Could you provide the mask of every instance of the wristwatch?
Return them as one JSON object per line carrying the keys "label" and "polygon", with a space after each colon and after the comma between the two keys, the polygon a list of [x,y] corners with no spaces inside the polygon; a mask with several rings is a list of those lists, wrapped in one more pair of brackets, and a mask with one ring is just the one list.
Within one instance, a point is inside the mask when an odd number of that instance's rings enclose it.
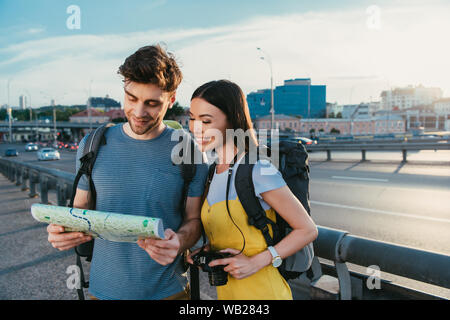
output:
{"label": "wristwatch", "polygon": [[272,265],[277,268],[282,264],[282,259],[273,246],[269,246],[268,249],[271,254],[273,258],[272,261]]}

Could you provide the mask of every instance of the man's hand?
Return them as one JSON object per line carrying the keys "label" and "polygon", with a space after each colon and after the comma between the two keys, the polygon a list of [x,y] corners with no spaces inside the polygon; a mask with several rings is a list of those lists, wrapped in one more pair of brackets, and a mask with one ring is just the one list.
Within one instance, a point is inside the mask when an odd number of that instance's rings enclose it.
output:
{"label": "man's hand", "polygon": [[170,229],[165,229],[165,239],[159,240],[148,238],[142,240],[138,240],[137,244],[149,254],[151,258],[160,264],[165,266],[173,262],[179,253],[180,245],[180,240],[178,236],[174,231]]}
{"label": "man's hand", "polygon": [[81,244],[92,240],[92,237],[85,234],[81,232],[70,232],[64,233],[64,228],[65,227],[53,224],[49,224],[47,228],[48,236],[48,240],[52,245],[55,249],[56,248],[61,251],[68,250],[73,248]]}

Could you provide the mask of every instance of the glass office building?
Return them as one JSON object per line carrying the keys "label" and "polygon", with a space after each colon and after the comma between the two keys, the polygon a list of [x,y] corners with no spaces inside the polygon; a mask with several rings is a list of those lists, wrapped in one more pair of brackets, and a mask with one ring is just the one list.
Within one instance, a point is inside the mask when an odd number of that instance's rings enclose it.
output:
{"label": "glass office building", "polygon": [[[299,78],[299,79],[284,80],[284,85],[278,86],[274,89],[274,98],[275,114],[296,115],[305,118],[322,118],[326,116],[326,85],[311,85],[311,78]],[[270,110],[271,96],[270,89],[262,89],[247,95],[247,100],[250,112],[252,118],[268,115],[270,114]]]}

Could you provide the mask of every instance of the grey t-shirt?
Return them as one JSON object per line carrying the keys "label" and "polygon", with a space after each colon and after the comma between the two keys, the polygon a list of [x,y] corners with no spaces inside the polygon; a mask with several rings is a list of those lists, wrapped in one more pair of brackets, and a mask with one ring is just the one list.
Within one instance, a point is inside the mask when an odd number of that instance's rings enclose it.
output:
{"label": "grey t-shirt", "polygon": [[[136,140],[127,135],[120,124],[108,129],[105,136],[108,143],[100,147],[92,175],[97,195],[96,210],[155,217],[163,219],[164,228],[177,231],[182,222],[182,214],[180,209],[183,180],[180,167],[172,163],[171,156],[172,148],[178,144],[178,139],[171,140],[174,129],[168,127],[156,138],[149,140]],[[125,243],[96,239],[90,271],[90,284],[89,293],[100,299],[161,299],[182,291],[188,281],[182,274],[181,256],[175,262],[167,266],[160,265],[135,243]],[[196,170],[196,174],[188,189],[188,197],[198,197],[202,195],[208,169],[207,164],[198,164]],[[77,171],[80,165],[80,159],[86,140],[86,136],[80,144],[77,156]],[[88,180],[84,176],[79,182],[78,189],[89,190]]]}

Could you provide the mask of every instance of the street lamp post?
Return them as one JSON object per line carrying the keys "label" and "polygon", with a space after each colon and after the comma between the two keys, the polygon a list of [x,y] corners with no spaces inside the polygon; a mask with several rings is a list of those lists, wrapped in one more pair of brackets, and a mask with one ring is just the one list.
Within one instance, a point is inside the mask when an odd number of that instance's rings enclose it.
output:
{"label": "street lamp post", "polygon": [[311,80],[309,80],[308,83],[308,119],[310,119],[311,118],[310,113],[310,107],[311,103],[309,102],[311,102],[310,93],[311,84]]}
{"label": "street lamp post", "polygon": [[51,102],[53,109],[53,115],[54,131],[54,147],[57,148],[57,138],[56,121],[56,113],[55,102],[53,98]]}
{"label": "street lamp post", "polygon": [[9,127],[9,142],[12,143],[12,109],[8,104],[8,110]]}
{"label": "street lamp post", "polygon": [[271,106],[270,110],[271,116],[271,129],[274,129],[275,120],[274,119],[274,112],[275,114],[274,107],[274,99],[273,80],[273,75],[272,64],[270,56],[264,51],[261,48],[257,47],[257,50],[261,51],[265,56],[261,56],[260,58],[261,60],[265,60],[268,64],[270,68],[270,72],[271,92]]}
{"label": "street lamp post", "polygon": [[7,90],[8,108],[7,106],[9,125],[9,142],[12,143],[12,110],[10,104],[10,85],[11,79],[8,79],[7,84]]}
{"label": "street lamp post", "polygon": [[89,97],[87,103],[88,112],[89,124],[89,132],[92,132],[92,116],[91,101],[91,97]]}
{"label": "street lamp post", "polygon": [[[28,95],[29,101],[29,105],[30,121],[30,129],[31,127],[33,118],[32,113],[33,115],[32,107],[32,103],[31,96],[30,92],[26,89],[24,89],[25,93]],[[31,128],[31,136],[33,136],[33,131]],[[37,140],[37,137],[34,139],[32,140]],[[37,128],[36,131],[37,133]]]}
{"label": "street lamp post", "polygon": [[93,80],[91,78],[89,84],[88,96],[87,107],[88,111],[89,123],[89,132],[92,132],[92,116],[91,99],[91,89]]}
{"label": "street lamp post", "polygon": [[[54,141],[55,147],[57,144],[57,137],[56,120],[56,113],[55,98],[52,98],[51,100],[51,104],[53,108],[53,113],[54,131]],[[50,98],[50,96],[44,92],[43,91],[39,92],[44,95],[46,98]],[[63,97],[67,94],[66,92],[62,94],[59,99],[63,99]]]}

